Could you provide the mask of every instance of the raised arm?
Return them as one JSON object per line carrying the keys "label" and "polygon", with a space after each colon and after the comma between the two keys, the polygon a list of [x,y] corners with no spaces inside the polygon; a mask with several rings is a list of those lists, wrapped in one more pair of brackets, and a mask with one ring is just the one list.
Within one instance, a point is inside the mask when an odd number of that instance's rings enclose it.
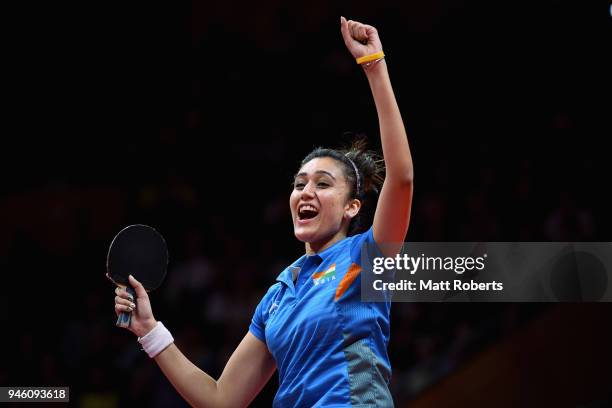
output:
{"label": "raised arm", "polygon": [[[381,141],[386,170],[386,177],[379,198],[374,218],[373,227],[374,240],[378,243],[399,243],[404,241],[409,226],[413,189],[413,164],[406,133],[404,126],[391,84],[385,60],[385,58],[362,65],[370,86],[378,115]],[[341,17],[341,30],[345,44],[355,59],[383,51],[382,45],[377,31],[374,27]]]}
{"label": "raised arm", "polygon": [[[249,332],[245,336],[228,361],[219,379],[215,380],[187,359],[174,343],[169,346],[156,356],[155,360],[162,371],[175,388],[188,403],[194,407],[245,407],[253,400],[270,378],[276,369],[275,363],[265,344]],[[141,337],[148,333],[157,323],[152,313],[148,295],[140,283],[130,276],[130,281],[136,292],[136,309],[131,308],[127,292],[122,289],[116,289],[115,307],[116,313],[126,312],[132,312],[131,322],[129,330]]]}

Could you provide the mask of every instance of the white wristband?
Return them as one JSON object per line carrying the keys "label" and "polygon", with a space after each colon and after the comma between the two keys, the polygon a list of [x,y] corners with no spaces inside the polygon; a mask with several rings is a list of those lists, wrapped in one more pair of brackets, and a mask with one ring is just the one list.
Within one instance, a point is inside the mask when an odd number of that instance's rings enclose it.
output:
{"label": "white wristband", "polygon": [[174,340],[171,334],[161,321],[158,321],[155,327],[148,333],[144,336],[138,338],[138,342],[142,345],[144,351],[148,354],[150,358],[153,358],[175,341]]}

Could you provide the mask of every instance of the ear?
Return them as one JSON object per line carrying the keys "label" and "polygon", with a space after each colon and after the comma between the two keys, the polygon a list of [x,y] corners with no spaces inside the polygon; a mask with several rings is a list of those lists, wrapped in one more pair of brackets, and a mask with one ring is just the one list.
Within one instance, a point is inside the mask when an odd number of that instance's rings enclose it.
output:
{"label": "ear", "polygon": [[345,218],[351,219],[355,217],[359,212],[361,207],[361,201],[357,199],[353,199],[349,200],[345,207]]}

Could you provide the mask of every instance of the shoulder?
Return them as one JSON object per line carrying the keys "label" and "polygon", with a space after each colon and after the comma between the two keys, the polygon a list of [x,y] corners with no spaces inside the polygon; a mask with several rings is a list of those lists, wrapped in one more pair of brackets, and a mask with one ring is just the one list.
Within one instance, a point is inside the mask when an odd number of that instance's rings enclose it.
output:
{"label": "shoulder", "polygon": [[255,315],[259,317],[263,322],[265,322],[269,313],[270,309],[278,297],[279,292],[282,286],[282,282],[277,282],[270,286],[267,291],[261,299],[259,303],[256,308]]}
{"label": "shoulder", "polygon": [[280,282],[276,282],[270,286],[262,298],[262,302],[267,301],[274,298],[281,288],[282,287],[282,283]]}
{"label": "shoulder", "polygon": [[370,228],[362,233],[356,234],[348,238],[349,241],[348,246],[350,249],[351,259],[358,260],[360,257],[362,249],[364,249],[364,245],[374,244],[375,242],[373,236],[373,226],[370,226]]}

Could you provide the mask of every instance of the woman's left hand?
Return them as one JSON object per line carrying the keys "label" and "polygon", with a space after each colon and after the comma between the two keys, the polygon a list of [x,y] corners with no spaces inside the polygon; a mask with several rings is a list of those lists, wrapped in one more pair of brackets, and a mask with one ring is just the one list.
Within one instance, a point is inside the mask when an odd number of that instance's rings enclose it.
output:
{"label": "woman's left hand", "polygon": [[341,17],[341,32],[346,46],[354,58],[358,58],[367,55],[373,54],[382,51],[382,45],[377,31],[375,27],[350,20],[347,21],[344,17]]}

